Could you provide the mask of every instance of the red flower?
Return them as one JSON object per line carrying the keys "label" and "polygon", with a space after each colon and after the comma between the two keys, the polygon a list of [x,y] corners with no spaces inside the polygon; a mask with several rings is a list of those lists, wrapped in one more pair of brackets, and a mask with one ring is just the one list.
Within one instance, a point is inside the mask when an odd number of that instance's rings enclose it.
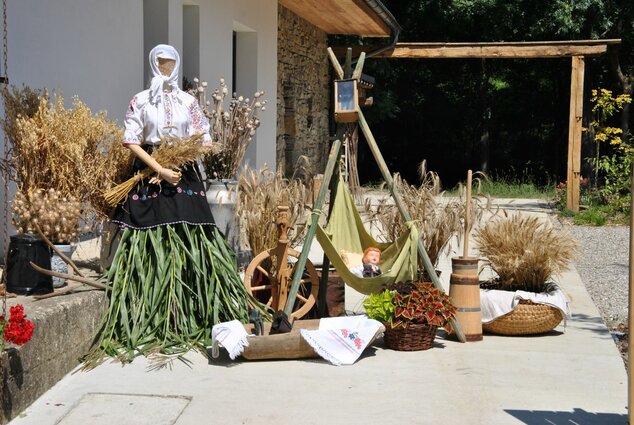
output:
{"label": "red flower", "polygon": [[24,313],[24,309],[22,305],[19,304],[10,308],[10,315],[8,321],[4,328],[4,339],[16,345],[22,345],[30,341],[34,330],[34,326],[32,322],[26,319],[26,315]]}

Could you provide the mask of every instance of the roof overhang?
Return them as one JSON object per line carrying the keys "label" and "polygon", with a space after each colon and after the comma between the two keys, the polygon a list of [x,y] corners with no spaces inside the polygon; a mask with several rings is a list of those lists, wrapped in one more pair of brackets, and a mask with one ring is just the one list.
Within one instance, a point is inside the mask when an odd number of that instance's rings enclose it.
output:
{"label": "roof overhang", "polygon": [[391,31],[384,13],[378,13],[383,10],[387,11],[381,3],[373,0],[278,0],[280,4],[329,34],[350,34],[368,37],[390,37]]}

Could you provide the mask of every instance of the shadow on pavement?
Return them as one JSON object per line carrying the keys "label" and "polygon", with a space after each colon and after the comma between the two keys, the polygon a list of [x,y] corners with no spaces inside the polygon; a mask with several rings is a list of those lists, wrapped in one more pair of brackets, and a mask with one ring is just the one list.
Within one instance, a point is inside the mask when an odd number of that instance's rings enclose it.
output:
{"label": "shadow on pavement", "polygon": [[627,415],[612,413],[600,413],[588,412],[579,408],[575,408],[572,412],[560,411],[545,411],[523,410],[517,410],[505,409],[504,411],[528,425],[542,425],[546,424],[559,425],[619,425],[627,424]]}

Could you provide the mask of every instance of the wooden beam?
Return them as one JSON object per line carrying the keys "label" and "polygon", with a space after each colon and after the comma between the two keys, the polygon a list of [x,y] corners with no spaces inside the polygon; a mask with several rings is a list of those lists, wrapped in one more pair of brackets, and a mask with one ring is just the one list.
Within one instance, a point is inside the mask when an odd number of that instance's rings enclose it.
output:
{"label": "wooden beam", "polygon": [[[628,305],[628,323],[634,323],[634,232],[631,231],[634,229],[634,214],[631,213],[634,209],[634,196],[630,196],[630,225],[629,246],[629,254]],[[630,372],[628,375],[628,414],[629,421],[630,425],[634,419],[632,411],[634,408],[634,374]],[[631,185],[630,193],[634,195],[634,165],[633,163],[630,171]],[[631,371],[634,366],[634,362],[630,353],[632,352],[628,350],[627,370]],[[631,332],[628,332],[628,346],[632,348],[632,336]]]}
{"label": "wooden beam", "polygon": [[[372,57],[401,58],[417,58],[438,59],[443,58],[447,59],[454,58],[491,58],[506,59],[529,58],[550,58],[580,56],[597,56],[606,52],[608,45],[615,45],[620,43],[621,39],[607,39],[603,40],[579,40],[557,41],[519,42],[444,43],[433,42],[425,43],[397,43],[394,49],[389,50]],[[357,46],[353,51],[353,55],[358,56],[362,51],[369,52],[378,46]],[[345,54],[345,47],[334,47],[335,54],[340,57]]]}
{"label": "wooden beam", "polygon": [[332,146],[321,186],[310,217],[310,224],[304,240],[304,244],[300,255],[295,266],[295,270],[286,302],[284,308],[284,312],[290,317],[294,307],[301,279],[306,263],[312,242],[315,237],[317,227],[321,214],[321,210],[324,204],[325,198],[336,166],[338,165],[341,154],[342,139],[343,133],[339,131]]}
{"label": "wooden beam", "polygon": [[331,63],[338,78],[339,79],[343,79],[344,73],[344,72],[335,54],[334,53],[332,48],[328,47],[327,50],[328,56]]}
{"label": "wooden beam", "polygon": [[583,106],[584,72],[585,64],[583,56],[576,56],[572,58],[571,79],[570,107],[569,118],[568,156],[567,175],[567,197],[566,204],[567,208],[577,213],[579,212],[581,153],[581,145]]}

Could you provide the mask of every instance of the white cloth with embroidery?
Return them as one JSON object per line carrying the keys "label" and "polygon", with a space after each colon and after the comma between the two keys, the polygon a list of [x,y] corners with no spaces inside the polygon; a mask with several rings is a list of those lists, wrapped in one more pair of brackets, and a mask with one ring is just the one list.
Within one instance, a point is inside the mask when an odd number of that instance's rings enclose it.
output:
{"label": "white cloth with embroidery", "polygon": [[233,360],[240,355],[249,344],[247,336],[248,336],[243,324],[237,320],[215,324],[212,329],[212,357],[216,359],[219,355],[219,345],[222,345],[228,352],[231,359]]}
{"label": "white cloth with embroidery", "polygon": [[507,314],[514,310],[521,300],[529,300],[537,304],[545,304],[559,309],[566,319],[570,317],[570,311],[567,298],[561,289],[558,288],[549,293],[537,293],[522,291],[484,290],[480,289],[480,299],[482,319],[482,323],[489,323],[497,318]]}
{"label": "white cloth with embroidery", "polygon": [[354,316],[328,318],[320,319],[319,330],[313,330],[301,329],[301,335],[310,346],[324,359],[335,365],[349,365],[354,363],[365,349],[372,341],[379,330],[383,325],[379,322],[362,315]]}

